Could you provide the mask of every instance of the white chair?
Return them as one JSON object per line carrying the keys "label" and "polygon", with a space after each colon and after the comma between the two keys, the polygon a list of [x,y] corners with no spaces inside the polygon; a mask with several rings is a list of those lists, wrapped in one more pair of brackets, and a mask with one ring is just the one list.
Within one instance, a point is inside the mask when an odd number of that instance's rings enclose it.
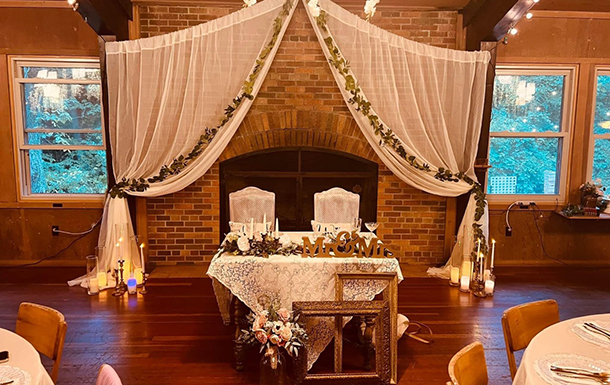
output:
{"label": "white chair", "polygon": [[230,221],[238,223],[249,224],[253,217],[255,223],[263,223],[264,216],[266,213],[267,222],[271,222],[270,228],[272,229],[275,216],[275,193],[266,191],[251,186],[229,194],[230,217]]}
{"label": "white chair", "polygon": [[314,194],[314,220],[319,223],[346,224],[353,224],[356,218],[359,218],[359,211],[360,197],[359,195],[337,187],[326,191]]}
{"label": "white chair", "polygon": [[95,385],[122,385],[121,379],[113,368],[110,365],[104,364],[100,367],[97,380]]}

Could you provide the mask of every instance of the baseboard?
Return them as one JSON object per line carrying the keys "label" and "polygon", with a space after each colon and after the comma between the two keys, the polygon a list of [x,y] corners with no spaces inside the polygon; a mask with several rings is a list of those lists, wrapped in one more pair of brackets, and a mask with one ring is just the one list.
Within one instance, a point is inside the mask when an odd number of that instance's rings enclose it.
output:
{"label": "baseboard", "polygon": [[31,265],[29,267],[86,267],[86,261],[82,260],[48,260],[38,263],[37,264],[38,260],[0,260],[0,267],[12,267],[26,265]]}

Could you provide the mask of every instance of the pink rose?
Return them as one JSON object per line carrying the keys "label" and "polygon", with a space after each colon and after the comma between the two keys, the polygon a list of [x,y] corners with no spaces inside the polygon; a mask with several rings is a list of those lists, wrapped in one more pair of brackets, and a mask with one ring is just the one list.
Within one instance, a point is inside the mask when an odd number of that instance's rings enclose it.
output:
{"label": "pink rose", "polygon": [[288,309],[284,308],[282,308],[278,310],[277,313],[281,321],[286,322],[290,319],[291,315],[291,313]]}
{"label": "pink rose", "polygon": [[264,329],[265,325],[268,320],[268,318],[266,314],[259,314],[255,319],[253,326],[253,329]]}
{"label": "pink rose", "polygon": [[267,335],[264,331],[260,330],[259,330],[255,332],[255,336],[258,341],[262,344],[266,344],[268,339]]}
{"label": "pink rose", "polygon": [[269,341],[273,344],[278,345],[281,341],[280,337],[277,335],[276,334],[272,334],[269,338]]}
{"label": "pink rose", "polygon": [[292,335],[291,329],[288,327],[283,327],[280,331],[280,336],[284,341],[288,341],[291,339]]}

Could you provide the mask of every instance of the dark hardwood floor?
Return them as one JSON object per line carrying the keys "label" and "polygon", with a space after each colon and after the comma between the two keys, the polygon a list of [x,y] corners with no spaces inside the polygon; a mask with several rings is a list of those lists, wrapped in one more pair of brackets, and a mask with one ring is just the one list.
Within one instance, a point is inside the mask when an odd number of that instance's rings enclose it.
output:
{"label": "dark hardwood floor", "polygon": [[[0,327],[13,330],[19,303],[23,301],[37,302],[58,309],[67,317],[68,329],[58,385],[94,384],[98,368],[104,362],[115,367],[126,385],[163,384],[258,384],[258,354],[252,349],[246,373],[236,373],[232,368],[232,339],[234,328],[222,325],[209,279],[152,279],[148,296],[128,296],[118,299],[107,294],[89,298],[81,288],[68,288],[65,281],[80,274],[81,270],[65,268],[31,268],[27,269],[0,269]],[[468,343],[478,340],[485,345],[491,385],[507,385],[511,383],[504,348],[500,319],[503,310],[514,305],[535,300],[550,298],[558,300],[562,319],[590,314],[610,312],[610,269],[542,268],[498,268],[498,290],[494,298],[481,300],[449,287],[445,281],[427,278],[408,278],[399,285],[399,312],[430,326],[434,330],[433,343],[429,346],[404,337],[399,342],[399,383],[416,385],[443,384],[447,381],[447,365],[452,355]]]}

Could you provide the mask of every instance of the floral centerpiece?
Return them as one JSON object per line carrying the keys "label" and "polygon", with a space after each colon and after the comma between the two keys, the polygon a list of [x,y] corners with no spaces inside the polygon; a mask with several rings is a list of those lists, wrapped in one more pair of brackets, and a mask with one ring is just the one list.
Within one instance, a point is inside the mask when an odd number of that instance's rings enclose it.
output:
{"label": "floral centerpiece", "polygon": [[606,188],[601,183],[601,179],[595,179],[597,180],[584,183],[579,188],[581,195],[581,205],[568,204],[562,211],[563,214],[569,217],[573,216],[586,215],[596,216],[607,209],[609,201],[604,198]]}
{"label": "floral centerpiece", "polygon": [[292,241],[286,234],[278,238],[274,237],[270,231],[266,233],[260,233],[254,234],[251,239],[246,234],[229,233],[219,249],[220,254],[224,253],[228,254],[246,256],[267,257],[270,255],[283,255],[285,256],[295,254],[302,253],[302,247]]}

